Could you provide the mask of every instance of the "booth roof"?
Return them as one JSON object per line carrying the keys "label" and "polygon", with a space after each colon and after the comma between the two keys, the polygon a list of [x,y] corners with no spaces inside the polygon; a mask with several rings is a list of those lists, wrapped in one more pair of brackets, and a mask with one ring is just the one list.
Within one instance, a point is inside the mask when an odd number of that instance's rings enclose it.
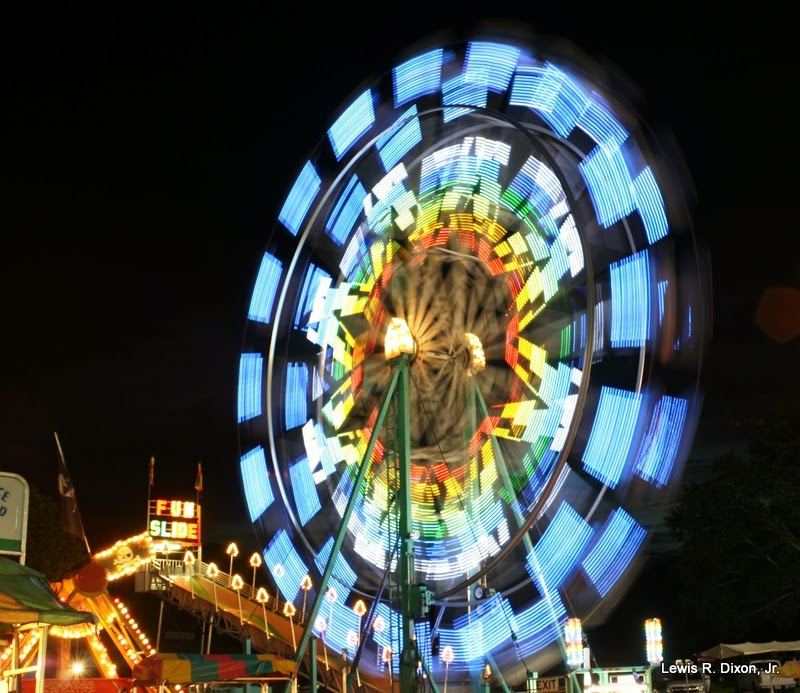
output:
{"label": "booth roof", "polygon": [[43,574],[6,557],[0,555],[0,630],[5,626],[33,623],[42,623],[65,626],[83,623],[97,623],[97,617],[91,613],[79,611],[61,602]]}
{"label": "booth roof", "polygon": [[721,643],[701,653],[703,656],[721,659],[761,654],[785,652],[800,652],[800,640],[794,641],[747,642],[736,644]]}

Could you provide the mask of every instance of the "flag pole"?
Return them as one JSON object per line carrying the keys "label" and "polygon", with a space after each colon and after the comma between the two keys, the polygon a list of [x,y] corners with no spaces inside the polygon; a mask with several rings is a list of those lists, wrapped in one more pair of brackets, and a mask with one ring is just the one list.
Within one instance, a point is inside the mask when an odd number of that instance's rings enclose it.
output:
{"label": "flag pole", "polygon": [[203,489],[203,480],[201,462],[198,462],[197,475],[195,483],[196,497],[196,503],[199,507],[200,501],[200,496]]}
{"label": "flag pole", "polygon": [[149,532],[150,510],[151,493],[154,485],[154,472],[155,460],[154,456],[151,456],[149,464],[149,478],[147,498],[147,510],[145,530]]}
{"label": "flag pole", "polygon": [[[197,474],[195,482],[196,498],[196,504],[198,523],[199,532],[202,532],[202,523],[200,501],[200,497],[203,490],[203,479],[201,462],[198,462],[197,470]],[[198,536],[198,550],[197,554],[199,567],[199,570],[202,571],[202,536]]]}

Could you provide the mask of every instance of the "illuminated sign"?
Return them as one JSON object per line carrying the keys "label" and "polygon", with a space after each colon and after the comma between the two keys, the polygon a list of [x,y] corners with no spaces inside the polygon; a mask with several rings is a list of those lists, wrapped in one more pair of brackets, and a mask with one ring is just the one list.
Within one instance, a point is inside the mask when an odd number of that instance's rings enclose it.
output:
{"label": "illuminated sign", "polygon": [[148,533],[144,533],[124,540],[117,541],[111,548],[95,554],[93,558],[94,562],[105,568],[107,580],[111,581],[134,573],[142,564],[151,560],[154,550],[152,537]]}
{"label": "illuminated sign", "polygon": [[26,547],[29,499],[29,487],[27,481],[22,477],[16,474],[2,472],[0,476],[0,554],[20,555],[20,562],[24,563]]}
{"label": "illuminated sign", "polygon": [[541,677],[536,679],[535,690],[539,693],[564,693],[567,689],[565,677]]}
{"label": "illuminated sign", "polygon": [[192,501],[170,500],[159,499],[150,501],[148,516],[148,533],[154,539],[167,539],[178,544],[182,547],[193,546],[198,546],[201,540],[200,527],[200,506]]}

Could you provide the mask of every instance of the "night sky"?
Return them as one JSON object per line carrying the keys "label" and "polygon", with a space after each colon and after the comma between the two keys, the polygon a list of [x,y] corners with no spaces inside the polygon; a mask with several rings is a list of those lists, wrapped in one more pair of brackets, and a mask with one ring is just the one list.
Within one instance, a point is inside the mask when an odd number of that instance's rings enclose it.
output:
{"label": "night sky", "polygon": [[[696,234],[712,260],[713,336],[703,375],[705,401],[692,458],[695,475],[718,452],[741,445],[745,425],[773,406],[798,406],[800,339],[777,341],[756,325],[758,304],[767,288],[800,288],[800,245],[797,225],[796,122],[788,100],[796,86],[794,46],[787,21],[752,10],[747,17],[713,17],[700,5],[601,3],[555,9],[536,2],[492,15],[470,3],[422,3],[385,4],[382,8],[304,5],[293,17],[273,15],[255,3],[129,5],[66,11],[43,6],[5,15],[2,25],[2,149],[0,153],[0,309],[4,335],[0,343],[0,469],[21,474],[47,493],[55,494],[57,456],[52,432],[59,434],[93,551],[145,529],[148,460],[155,455],[156,494],[193,497],[197,462],[203,467],[205,537],[221,542],[251,534],[237,477],[236,378],[251,283],[288,188],[331,122],[332,114],[366,78],[391,68],[398,52],[435,31],[466,29],[492,17],[573,43],[595,59],[619,70],[638,88],[644,119],[680,148],[693,190],[690,200]],[[797,334],[800,306],[795,292],[772,313],[780,334]]]}

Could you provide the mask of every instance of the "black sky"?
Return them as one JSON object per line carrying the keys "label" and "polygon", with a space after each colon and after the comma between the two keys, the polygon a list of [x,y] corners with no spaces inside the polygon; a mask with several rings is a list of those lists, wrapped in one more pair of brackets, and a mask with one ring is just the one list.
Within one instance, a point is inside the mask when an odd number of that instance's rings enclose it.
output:
{"label": "black sky", "polygon": [[613,65],[640,89],[643,116],[659,131],[667,130],[679,147],[692,180],[694,229],[712,258],[714,302],[713,339],[703,374],[706,396],[693,458],[705,459],[742,441],[737,422],[760,416],[768,405],[798,406],[800,339],[782,345],[768,338],[753,322],[760,297],[769,286],[800,286],[800,259],[797,223],[796,125],[790,100],[796,89],[794,46],[787,23],[754,7],[746,17],[715,17],[700,5],[605,3],[551,7],[538,3],[482,9],[475,3],[402,3],[378,6],[298,5],[292,18],[255,3],[129,5],[63,10],[45,4],[6,15],[2,24],[3,94],[0,164],[0,308],[4,335],[0,343],[0,469],[19,473],[47,492],[55,492],[55,430],[61,439],[93,550],[144,529],[148,459],[155,455],[157,495],[192,495],[197,461],[203,463],[205,530],[220,542],[249,529],[239,488],[235,404],[236,375],[250,284],[289,185],[329,125],[334,112],[367,76],[391,68],[398,52],[437,30],[469,28],[486,18],[499,18],[572,42],[595,59]]}

